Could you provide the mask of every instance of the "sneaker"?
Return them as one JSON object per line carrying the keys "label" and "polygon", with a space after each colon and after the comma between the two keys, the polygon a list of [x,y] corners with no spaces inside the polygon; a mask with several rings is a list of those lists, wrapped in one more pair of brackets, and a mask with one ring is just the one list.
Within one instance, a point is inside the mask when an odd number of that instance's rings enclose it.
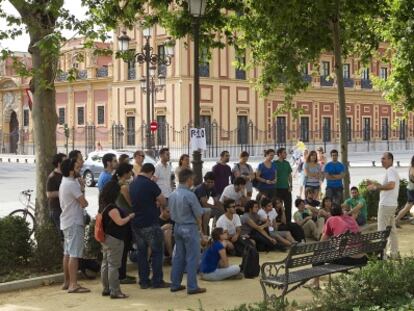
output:
{"label": "sneaker", "polygon": [[188,294],[191,295],[205,293],[207,291],[206,288],[196,288],[198,289],[188,291]]}
{"label": "sneaker", "polygon": [[129,276],[127,275],[124,279],[120,279],[120,284],[136,284],[136,282],[137,282],[135,277]]}

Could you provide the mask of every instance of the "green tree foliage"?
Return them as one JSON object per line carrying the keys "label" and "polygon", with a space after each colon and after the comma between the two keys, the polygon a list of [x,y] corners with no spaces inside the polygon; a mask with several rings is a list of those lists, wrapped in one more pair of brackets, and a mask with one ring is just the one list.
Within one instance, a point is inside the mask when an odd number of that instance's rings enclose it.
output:
{"label": "green tree foliage", "polygon": [[[301,111],[291,103],[293,96],[307,89],[308,85],[303,76],[303,68],[309,63],[313,65],[313,75],[319,75],[319,61],[321,53],[332,53],[335,58],[333,78],[337,83],[340,121],[341,147],[342,163],[347,164],[348,160],[345,105],[346,101],[343,80],[342,58],[349,56],[360,58],[362,62],[366,62],[376,51],[380,42],[378,31],[381,27],[380,18],[384,12],[384,5],[382,1],[369,0],[365,1],[330,0],[292,0],[288,1],[278,0],[271,1],[261,0],[245,0],[244,14],[240,17],[236,15],[238,32],[237,44],[250,51],[254,65],[261,68],[259,77],[257,81],[262,94],[266,96],[280,86],[284,89],[284,104],[278,112],[292,111],[296,117]],[[349,187],[349,175],[345,176],[345,192]]]}
{"label": "green tree foliage", "polygon": [[414,2],[410,0],[387,0],[387,13],[385,17],[382,30],[383,38],[389,45],[386,54],[388,62],[390,58],[391,73],[386,81],[382,80],[377,80],[378,84],[383,91],[385,99],[394,106],[395,110],[402,112],[406,118],[409,111],[413,111],[414,107],[414,10]]}
{"label": "green tree foliage", "polygon": [[[46,223],[48,217],[46,191],[46,183],[47,177],[52,170],[52,158],[56,151],[56,133],[57,117],[55,103],[55,91],[54,82],[57,72],[60,50],[66,41],[62,34],[63,30],[70,30],[80,33],[85,33],[88,25],[84,25],[67,10],[63,8],[64,0],[9,0],[19,14],[13,15],[6,11],[0,12],[0,18],[5,19],[9,27],[0,31],[0,40],[8,38],[16,39],[24,32],[28,33],[30,40],[28,44],[28,50],[31,55],[32,65],[30,69],[15,59],[15,66],[19,74],[31,78],[30,88],[33,93],[33,106],[32,113],[36,159],[36,216],[37,222],[40,226]],[[0,52],[3,58],[13,57],[13,52],[4,49]],[[0,5],[6,1],[0,0]]]}

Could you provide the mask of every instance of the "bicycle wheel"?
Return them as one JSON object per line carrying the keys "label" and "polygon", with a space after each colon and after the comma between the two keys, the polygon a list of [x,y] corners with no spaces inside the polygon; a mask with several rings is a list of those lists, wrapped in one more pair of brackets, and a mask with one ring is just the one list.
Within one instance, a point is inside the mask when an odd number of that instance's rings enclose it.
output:
{"label": "bicycle wheel", "polygon": [[27,223],[30,231],[30,235],[32,235],[34,233],[36,225],[35,218],[30,212],[24,209],[19,209],[10,213],[9,216],[14,216],[23,218]]}

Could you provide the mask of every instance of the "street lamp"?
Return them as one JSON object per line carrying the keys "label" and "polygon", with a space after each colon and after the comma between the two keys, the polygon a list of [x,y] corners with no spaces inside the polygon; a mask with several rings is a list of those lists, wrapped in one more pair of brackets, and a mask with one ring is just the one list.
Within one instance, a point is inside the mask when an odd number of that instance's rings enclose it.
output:
{"label": "street lamp", "polygon": [[[207,0],[187,0],[189,12],[193,17],[193,30],[194,52],[194,119],[194,127],[199,129],[200,125],[200,85],[199,62],[199,46],[200,24],[200,20],[205,12]],[[203,162],[201,158],[201,150],[193,150],[193,158],[192,162],[195,175],[195,180],[194,182],[196,186],[202,182],[202,172]]]}
{"label": "street lamp", "polygon": [[[156,77],[156,68],[157,67],[154,66],[150,67],[150,74],[149,81],[150,79],[149,90],[147,87],[147,78],[144,76],[140,79],[140,83],[141,89],[145,94],[151,94],[152,102],[152,109],[151,120],[155,121],[155,101],[156,93],[160,92],[164,89],[166,84],[164,75],[160,74]],[[155,140],[156,139],[152,140],[152,144],[154,147],[155,143]],[[156,82],[157,77],[158,78],[158,82],[156,84]]]}
{"label": "street lamp", "polygon": [[[136,53],[133,58],[135,62],[142,64],[146,63],[146,74],[143,78],[145,81],[145,90],[151,90],[151,76],[154,76],[158,65],[167,66],[171,65],[172,59],[174,56],[174,48],[170,40],[164,43],[167,45],[167,49],[163,49],[165,52],[161,55],[153,54],[153,49],[150,45],[150,40],[152,36],[152,27],[145,27],[141,30],[145,39],[145,43],[140,52]],[[150,124],[151,120],[151,102],[150,98],[151,92],[146,91],[146,103],[147,109],[146,120],[147,124],[146,133],[146,149],[152,149]],[[129,44],[131,40],[124,30],[118,38],[118,47],[120,51],[125,52],[129,50]],[[142,90],[144,80],[140,79],[141,88]],[[165,77],[164,82],[165,84]]]}

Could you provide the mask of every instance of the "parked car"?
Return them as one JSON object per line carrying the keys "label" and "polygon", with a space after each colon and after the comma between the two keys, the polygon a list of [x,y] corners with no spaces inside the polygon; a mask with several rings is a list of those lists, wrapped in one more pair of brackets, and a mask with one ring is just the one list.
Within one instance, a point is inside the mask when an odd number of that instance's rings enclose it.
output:
{"label": "parked car", "polygon": [[[126,150],[102,150],[100,151],[94,151],[89,153],[86,158],[81,171],[81,175],[85,179],[85,183],[88,187],[92,187],[96,184],[100,174],[104,169],[102,161],[103,156],[108,153],[114,153],[118,158],[122,154],[128,154],[130,161],[131,165],[133,161],[133,152]],[[144,163],[151,163],[155,165],[156,160],[149,156],[147,154],[144,160]]]}

